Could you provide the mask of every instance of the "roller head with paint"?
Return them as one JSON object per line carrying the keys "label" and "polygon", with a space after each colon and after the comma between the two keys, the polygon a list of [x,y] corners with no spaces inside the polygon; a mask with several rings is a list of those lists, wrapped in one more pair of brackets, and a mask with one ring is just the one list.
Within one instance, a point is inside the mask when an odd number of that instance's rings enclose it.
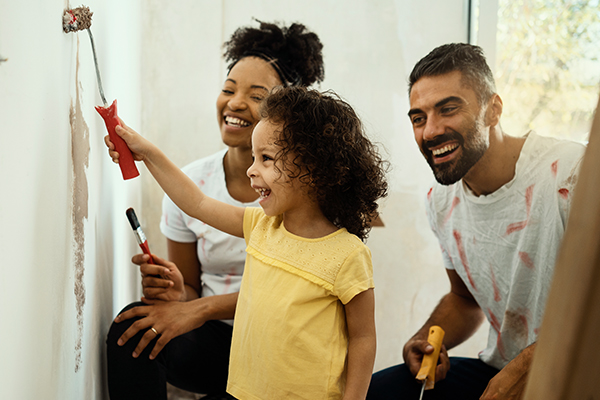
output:
{"label": "roller head with paint", "polygon": [[115,129],[120,123],[117,113],[117,103],[115,99],[109,107],[104,94],[97,59],[94,40],[90,29],[92,21],[92,13],[87,6],[82,6],[77,8],[64,10],[63,19],[63,30],[65,33],[76,32],[82,30],[87,30],[91,42],[97,81],[100,95],[104,105],[94,107],[104,120],[110,138],[119,154],[119,164],[124,180],[134,178],[140,174],[136,167],[131,152],[124,141],[116,134]]}

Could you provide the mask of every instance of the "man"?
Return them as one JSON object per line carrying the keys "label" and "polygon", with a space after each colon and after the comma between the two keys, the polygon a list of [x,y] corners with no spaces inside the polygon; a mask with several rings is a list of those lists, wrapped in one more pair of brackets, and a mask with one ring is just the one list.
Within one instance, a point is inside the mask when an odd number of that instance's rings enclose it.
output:
{"label": "man", "polygon": [[[582,144],[543,137],[531,132],[523,137],[513,137],[504,133],[500,125],[503,103],[496,91],[492,73],[479,47],[466,44],[448,44],[437,48],[417,63],[409,78],[410,116],[417,143],[439,182],[431,188],[427,196],[427,211],[430,224],[440,243],[451,289],[441,300],[421,329],[405,344],[403,354],[405,363],[373,374],[368,399],[417,399],[422,385],[414,379],[424,355],[434,350],[427,342],[428,327],[439,324],[445,331],[444,343],[436,371],[436,388],[425,393],[424,399],[514,399],[522,396],[535,347],[556,258],[567,220],[570,203],[579,165],[585,149]],[[447,350],[465,341],[478,329],[485,317],[491,324],[488,343],[477,359],[448,357]]]}

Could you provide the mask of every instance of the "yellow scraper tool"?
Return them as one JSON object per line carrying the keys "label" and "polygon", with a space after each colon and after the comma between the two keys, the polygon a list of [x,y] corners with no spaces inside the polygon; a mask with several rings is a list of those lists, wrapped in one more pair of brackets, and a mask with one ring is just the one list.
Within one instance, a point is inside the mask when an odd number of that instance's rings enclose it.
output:
{"label": "yellow scraper tool", "polygon": [[435,383],[435,372],[445,332],[440,326],[430,326],[427,342],[434,347],[434,351],[430,354],[424,355],[420,369],[416,377],[417,380],[422,380],[423,382],[422,388],[419,400],[422,400],[423,396],[424,390],[428,390],[433,388]]}

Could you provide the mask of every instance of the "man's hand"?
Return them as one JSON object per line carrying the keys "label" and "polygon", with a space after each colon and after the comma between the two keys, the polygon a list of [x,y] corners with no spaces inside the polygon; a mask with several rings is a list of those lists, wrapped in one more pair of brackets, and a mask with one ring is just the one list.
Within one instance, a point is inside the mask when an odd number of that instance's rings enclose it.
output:
{"label": "man's hand", "polygon": [[[405,364],[408,366],[412,374],[416,376],[421,367],[422,360],[424,355],[431,354],[434,350],[433,346],[426,341],[428,340],[419,339],[414,337],[405,344],[403,353]],[[437,365],[435,373],[435,380],[436,382],[445,378],[447,373],[450,368],[450,362],[446,348],[443,344],[440,352],[438,365]]]}
{"label": "man's hand", "polygon": [[536,344],[534,343],[525,349],[514,359],[503,368],[489,383],[480,400],[496,400],[521,399],[524,394],[528,375],[533,356],[533,352]]}

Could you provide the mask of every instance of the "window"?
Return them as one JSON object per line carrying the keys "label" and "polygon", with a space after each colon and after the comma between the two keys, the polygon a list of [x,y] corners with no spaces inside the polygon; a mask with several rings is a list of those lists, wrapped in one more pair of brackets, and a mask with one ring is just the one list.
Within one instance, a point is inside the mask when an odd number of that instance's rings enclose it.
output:
{"label": "window", "polygon": [[[598,0],[497,0],[497,16],[496,37],[491,61],[495,60],[495,73],[497,89],[504,102],[502,126],[506,133],[520,137],[531,129],[543,135],[586,141],[597,104],[600,85],[600,5]],[[482,11],[478,6],[474,13],[478,21],[478,38],[482,31],[493,27],[482,24]],[[491,50],[482,44],[487,55]]]}

